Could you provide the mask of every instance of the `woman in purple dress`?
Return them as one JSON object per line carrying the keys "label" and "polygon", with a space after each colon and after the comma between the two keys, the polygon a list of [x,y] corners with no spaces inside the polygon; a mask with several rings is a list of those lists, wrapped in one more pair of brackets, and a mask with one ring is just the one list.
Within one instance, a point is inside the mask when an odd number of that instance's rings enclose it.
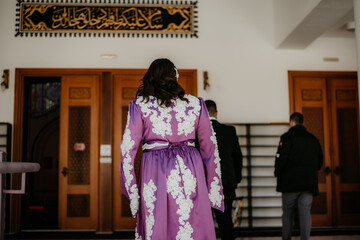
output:
{"label": "woman in purple dress", "polygon": [[[216,138],[211,125],[206,107],[202,99],[185,94],[184,90],[177,82],[178,76],[177,69],[169,59],[157,59],[150,66],[143,78],[142,83],[137,92],[137,98],[130,102],[127,122],[121,145],[122,160],[120,166],[120,177],[123,193],[130,201],[130,206],[133,217],[137,217],[137,224],[135,234],[135,239],[178,240],[209,240],[216,239],[211,210],[211,207],[224,211],[224,208],[220,168],[220,160],[217,148]],[[134,168],[134,162],[137,149],[142,142],[143,154],[140,169],[139,181],[137,184]],[[199,151],[195,146],[195,138],[199,144]]]}

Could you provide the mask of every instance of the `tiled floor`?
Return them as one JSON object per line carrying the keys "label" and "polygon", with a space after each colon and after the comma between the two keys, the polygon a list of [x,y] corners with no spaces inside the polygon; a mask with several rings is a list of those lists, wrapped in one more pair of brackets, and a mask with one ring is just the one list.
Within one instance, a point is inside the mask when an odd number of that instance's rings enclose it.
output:
{"label": "tiled floor", "polygon": [[[128,234],[120,236],[94,235],[87,233],[87,235],[80,234],[74,235],[73,234],[60,236],[58,235],[46,235],[42,234],[38,235],[38,233],[31,232],[31,235],[18,236],[14,235],[5,236],[5,240],[40,240],[38,239],[45,240],[77,240],[81,239],[84,240],[88,239],[88,240],[92,239],[97,240],[111,240],[109,239],[118,240],[133,240],[132,234]],[[337,235],[342,233],[338,233],[334,235],[320,236],[317,236],[322,234],[318,232],[313,233],[316,235],[311,237],[310,240],[360,240],[360,235],[358,230],[352,233],[348,232],[348,234],[354,234],[352,235]],[[270,233],[273,235],[268,237],[264,236],[260,237],[237,237],[236,240],[279,240],[283,239],[280,236],[274,237],[273,236],[278,234]],[[291,240],[300,240],[300,236],[294,236]],[[326,234],[332,234],[330,233],[323,233]],[[221,240],[219,237],[217,240]],[[343,234],[347,233],[345,232]]]}
{"label": "tiled floor", "polygon": [[[348,235],[344,236],[314,236],[309,239],[313,240],[360,240],[360,235]],[[247,237],[243,238],[236,238],[236,240],[263,240],[261,239],[268,240],[281,240],[281,237]],[[300,237],[293,237],[292,240],[300,240]],[[218,240],[220,240],[219,238]]]}
{"label": "tiled floor", "polygon": [[[314,236],[309,239],[311,240],[360,240],[360,235],[347,235],[343,236]],[[236,240],[281,240],[281,237],[245,237],[243,238],[236,238]],[[300,237],[293,237],[292,240],[300,240]],[[125,240],[134,240],[132,239],[122,239]],[[66,239],[57,239],[60,240],[64,240]],[[219,237],[217,240],[221,240]],[[71,240],[71,239],[67,239],[67,240]],[[102,239],[98,239],[96,240],[100,240]],[[73,240],[77,240],[75,239],[73,239]],[[20,240],[22,239],[17,239]],[[47,239],[42,239],[45,240]]]}
{"label": "tiled floor", "polygon": [[[348,235],[344,236],[314,236],[309,239],[311,240],[360,240],[360,235]],[[280,240],[283,238],[279,237],[246,237],[242,238],[236,238],[236,240]],[[300,237],[296,236],[298,237],[292,237],[292,240],[300,240]],[[222,240],[219,238],[217,238],[217,240]],[[132,239],[126,239],[129,240],[134,240]]]}

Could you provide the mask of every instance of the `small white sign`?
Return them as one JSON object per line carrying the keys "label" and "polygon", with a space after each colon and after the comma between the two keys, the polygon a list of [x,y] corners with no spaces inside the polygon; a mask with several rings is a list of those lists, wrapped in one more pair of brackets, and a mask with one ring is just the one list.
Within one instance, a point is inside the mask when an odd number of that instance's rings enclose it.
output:
{"label": "small white sign", "polygon": [[100,163],[111,163],[112,161],[113,160],[109,157],[103,157],[101,158],[100,159]]}
{"label": "small white sign", "polygon": [[102,144],[100,150],[100,156],[111,156],[111,145],[109,144]]}

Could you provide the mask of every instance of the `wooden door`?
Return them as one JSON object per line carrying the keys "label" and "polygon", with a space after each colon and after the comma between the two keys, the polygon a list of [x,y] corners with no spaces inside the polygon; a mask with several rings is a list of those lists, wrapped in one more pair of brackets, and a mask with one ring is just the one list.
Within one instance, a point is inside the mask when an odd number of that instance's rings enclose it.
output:
{"label": "wooden door", "polygon": [[[113,152],[114,156],[114,189],[114,229],[132,229],[135,227],[136,219],[132,218],[131,211],[130,212],[129,202],[122,193],[120,183],[119,168],[121,159],[120,146],[127,118],[128,106],[131,100],[135,99],[136,92],[140,84],[140,80],[147,70],[124,70],[124,71],[113,74],[114,88],[114,145],[113,143],[114,148]],[[135,165],[136,165],[135,170],[139,170],[139,154],[137,154]],[[136,171],[137,177],[138,175],[138,171]]]}
{"label": "wooden door", "polygon": [[359,115],[357,81],[357,74],[353,72],[289,72],[289,79],[290,107],[290,112],[298,111],[303,113],[305,126],[308,130],[318,137],[323,149],[325,162],[323,167],[319,173],[319,185],[320,195],[314,198],[312,209],[313,226],[340,226],[359,225],[360,221],[360,178],[359,135]]}
{"label": "wooden door", "polygon": [[331,79],[329,82],[330,108],[332,124],[331,122],[332,156],[333,162],[331,168],[333,169],[332,174],[334,181],[336,221],[336,225],[343,226],[360,225],[360,175],[359,152],[359,118],[357,79],[346,80],[340,79]]}
{"label": "wooden door", "polygon": [[[114,160],[114,170],[113,174],[114,178],[114,209],[113,213],[114,225],[114,229],[132,229],[135,227],[136,219],[132,218],[130,209],[129,202],[122,193],[120,184],[119,167],[121,159],[120,146],[127,118],[128,106],[131,100],[135,99],[136,92],[141,82],[140,82],[146,71],[145,69],[131,69],[114,72],[112,78],[114,82],[114,108],[113,112],[114,118],[114,135],[113,144],[114,148],[113,152]],[[183,87],[187,94],[197,95],[197,74],[196,70],[183,70],[179,69],[179,82]],[[140,145],[135,162],[135,171],[137,178],[139,175],[139,170],[142,150]]]}
{"label": "wooden door", "polygon": [[332,223],[332,196],[331,177],[330,173],[324,170],[331,168],[329,133],[325,130],[329,128],[329,122],[327,104],[326,82],[324,78],[302,77],[298,77],[294,79],[294,86],[293,90],[295,102],[294,103],[295,108],[291,112],[297,111],[303,113],[304,117],[304,124],[306,128],[318,138],[322,147],[324,155],[324,164],[322,168],[319,172],[319,196],[314,198],[312,209],[312,218],[314,226],[330,226]]}
{"label": "wooden door", "polygon": [[60,130],[59,163],[59,229],[97,229],[98,221],[98,187],[99,129],[99,75],[75,75],[73,76],[63,76],[61,82]]}

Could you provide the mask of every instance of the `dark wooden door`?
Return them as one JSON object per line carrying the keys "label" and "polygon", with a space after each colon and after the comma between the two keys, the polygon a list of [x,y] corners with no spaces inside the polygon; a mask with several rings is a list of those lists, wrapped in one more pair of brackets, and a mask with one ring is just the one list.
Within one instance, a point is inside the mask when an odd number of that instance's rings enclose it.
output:
{"label": "dark wooden door", "polygon": [[295,111],[303,113],[305,127],[311,132],[319,138],[324,154],[324,165],[319,173],[319,185],[320,195],[314,198],[312,209],[313,226],[346,226],[359,224],[360,214],[359,208],[360,196],[359,179],[360,173],[359,162],[360,164],[359,151],[359,123],[357,78],[357,74],[353,72],[289,72],[290,113]]}
{"label": "dark wooden door", "polygon": [[324,164],[322,168],[319,172],[319,196],[315,197],[314,200],[312,209],[313,225],[318,226],[330,226],[332,223],[332,195],[331,174],[327,173],[325,169],[329,169],[331,166],[330,151],[330,142],[329,131],[325,131],[329,128],[329,123],[327,103],[326,82],[324,78],[308,77],[296,77],[294,80],[294,108],[291,112],[297,111],[303,113],[305,121],[304,126],[318,138],[322,147],[324,155]]}
{"label": "dark wooden door", "polygon": [[330,100],[331,128],[331,138],[332,174],[334,186],[335,199],[335,211],[336,219],[335,224],[341,226],[360,225],[360,175],[359,152],[359,117],[357,80],[330,79],[328,86]]}

